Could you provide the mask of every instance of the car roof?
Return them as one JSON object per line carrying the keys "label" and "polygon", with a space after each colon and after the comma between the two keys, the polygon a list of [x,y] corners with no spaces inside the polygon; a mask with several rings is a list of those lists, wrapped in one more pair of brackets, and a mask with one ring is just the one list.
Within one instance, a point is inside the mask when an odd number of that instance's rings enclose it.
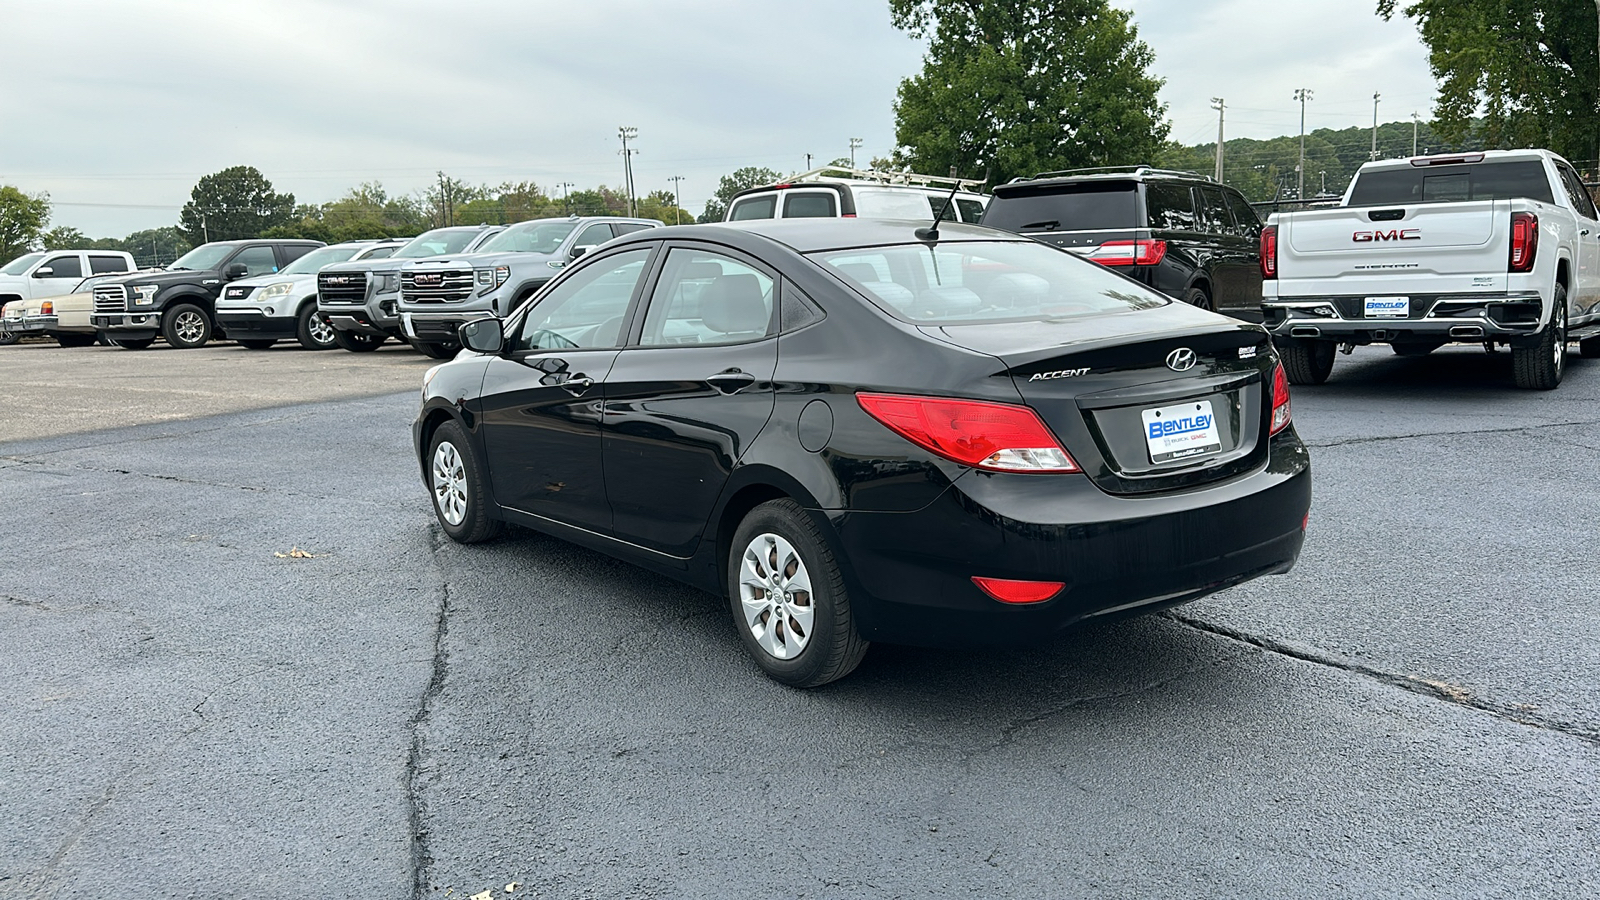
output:
{"label": "car roof", "polygon": [[[759,220],[671,226],[624,236],[606,246],[610,247],[634,242],[667,240],[678,238],[720,242],[748,250],[757,249],[763,241],[781,245],[801,253],[857,247],[919,243],[914,231],[932,224],[932,219],[905,220],[862,218],[817,217],[810,218]],[[939,226],[940,241],[989,241],[1030,242],[1030,238],[1007,231],[945,220]]]}
{"label": "car roof", "polygon": [[1065,187],[1083,184],[1123,181],[1138,182],[1163,181],[1177,181],[1227,187],[1210,176],[1199,173],[1161,169],[1148,166],[1124,166],[1042,173],[1031,177],[1019,177],[992,189],[996,197],[1048,190],[1055,187]]}

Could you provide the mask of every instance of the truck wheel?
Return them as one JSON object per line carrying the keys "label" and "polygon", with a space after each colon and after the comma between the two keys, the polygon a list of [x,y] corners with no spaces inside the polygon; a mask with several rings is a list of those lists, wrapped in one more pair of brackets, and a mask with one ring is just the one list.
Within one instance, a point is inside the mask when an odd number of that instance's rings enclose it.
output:
{"label": "truck wheel", "polygon": [[59,345],[64,348],[75,348],[91,346],[96,343],[96,335],[77,333],[58,333],[55,337]]}
{"label": "truck wheel", "polygon": [[460,348],[455,343],[443,343],[415,341],[412,346],[424,355],[434,359],[446,360],[453,359]]}
{"label": "truck wheel", "polygon": [[166,312],[162,317],[162,333],[169,345],[179,349],[193,349],[201,347],[210,341],[214,330],[210,317],[200,308],[191,304],[179,304]]}
{"label": "truck wheel", "polygon": [[337,346],[335,339],[335,329],[318,317],[316,304],[312,302],[304,305],[298,317],[296,338],[303,348],[310,350],[327,350]]}
{"label": "truck wheel", "polygon": [[1594,337],[1579,341],[1580,353],[1583,358],[1590,359],[1600,358],[1600,337]]}
{"label": "truck wheel", "polygon": [[374,351],[386,341],[386,335],[377,335],[334,329],[334,341],[337,346],[345,350],[353,352],[367,352]]}
{"label": "truck wheel", "polygon": [[1523,389],[1550,390],[1558,386],[1563,376],[1567,348],[1566,329],[1566,289],[1558,283],[1553,296],[1554,309],[1551,322],[1540,334],[1533,346],[1512,348],[1514,378],[1516,386]]}
{"label": "truck wheel", "polygon": [[1214,305],[1210,296],[1202,288],[1191,288],[1184,295],[1183,302],[1195,307],[1210,311],[1214,311]]}
{"label": "truck wheel", "polygon": [[241,338],[236,340],[239,345],[247,349],[256,350],[262,350],[270,348],[276,343],[276,339],[245,339]]}
{"label": "truck wheel", "polygon": [[1422,357],[1430,354],[1441,347],[1443,343],[1435,342],[1417,342],[1415,343],[1400,343],[1392,344],[1391,348],[1395,354],[1404,357]]}
{"label": "truck wheel", "polygon": [[1325,341],[1307,341],[1290,339],[1281,343],[1277,348],[1289,382],[1298,385],[1320,385],[1326,381],[1332,369],[1337,350],[1336,343]]}
{"label": "truck wheel", "polygon": [[124,339],[110,338],[112,344],[123,349],[136,350],[143,350],[147,349],[154,344],[156,338]]}

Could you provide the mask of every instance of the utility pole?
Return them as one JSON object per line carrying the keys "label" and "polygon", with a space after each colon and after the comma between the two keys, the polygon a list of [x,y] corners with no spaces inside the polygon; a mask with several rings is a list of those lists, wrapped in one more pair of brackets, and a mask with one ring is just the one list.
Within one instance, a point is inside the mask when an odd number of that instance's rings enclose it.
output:
{"label": "utility pole", "polygon": [[[853,137],[849,139],[850,156],[852,169],[856,169],[856,150],[863,146],[863,140],[860,138]],[[1599,4],[1600,0],[1596,0]]]}
{"label": "utility pole", "polygon": [[1370,159],[1375,162],[1378,158],[1378,107],[1381,94],[1375,91],[1373,95],[1374,105],[1372,139],[1372,147],[1370,155]]}
{"label": "utility pole", "polygon": [[[686,179],[682,176],[673,176],[668,179],[674,183],[673,199],[675,211],[675,224],[681,224],[681,219],[682,201],[680,192],[681,190],[681,182]],[[808,153],[808,165],[810,155]]]}
{"label": "utility pole", "polygon": [[[1415,157],[1418,155],[1418,134],[1420,118],[1418,113],[1414,111],[1412,115],[1414,122],[1412,156]],[[1597,5],[1600,5],[1600,0],[1597,0]]]}
{"label": "utility pole", "polygon": [[1326,174],[1325,170],[1319,170],[1320,184],[1319,196],[1322,196],[1326,194]]}
{"label": "utility pole", "polygon": [[569,195],[569,189],[575,186],[575,183],[563,182],[557,186],[563,191],[563,200],[564,214],[571,215]]}
{"label": "utility pole", "polygon": [[[1215,180],[1219,183],[1223,182],[1224,176],[1224,128],[1225,102],[1223,98],[1215,97],[1211,99],[1212,108],[1219,112],[1215,167]],[[1595,1],[1600,4],[1600,0]]]}
{"label": "utility pole", "polygon": [[[812,170],[812,164],[813,154],[806,152],[805,157],[806,163],[803,171],[808,172]],[[1597,3],[1600,3],[1600,0],[1597,0]]]}
{"label": "utility pole", "polygon": [[1304,199],[1305,127],[1305,108],[1307,101],[1314,99],[1314,92],[1309,89],[1296,89],[1295,98],[1300,102],[1301,108],[1300,139],[1299,162],[1296,168],[1297,178],[1297,200]]}
{"label": "utility pole", "polygon": [[638,128],[629,126],[620,126],[619,133],[622,143],[621,155],[623,155],[625,164],[625,181],[627,196],[627,214],[631,217],[635,215],[636,210],[634,198],[635,194],[631,166],[631,156],[637,154],[638,150],[629,150],[627,141],[638,136]]}

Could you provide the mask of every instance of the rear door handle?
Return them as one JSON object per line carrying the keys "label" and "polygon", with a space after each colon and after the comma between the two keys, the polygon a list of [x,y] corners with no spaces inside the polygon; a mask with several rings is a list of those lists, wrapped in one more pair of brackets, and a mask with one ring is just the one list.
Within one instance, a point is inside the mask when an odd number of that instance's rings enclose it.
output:
{"label": "rear door handle", "polygon": [[727,394],[733,394],[754,383],[756,379],[753,374],[745,373],[736,368],[709,376],[705,380],[720,392]]}
{"label": "rear door handle", "polygon": [[588,390],[595,383],[593,379],[585,375],[579,375],[561,382],[561,387],[576,395],[580,395]]}

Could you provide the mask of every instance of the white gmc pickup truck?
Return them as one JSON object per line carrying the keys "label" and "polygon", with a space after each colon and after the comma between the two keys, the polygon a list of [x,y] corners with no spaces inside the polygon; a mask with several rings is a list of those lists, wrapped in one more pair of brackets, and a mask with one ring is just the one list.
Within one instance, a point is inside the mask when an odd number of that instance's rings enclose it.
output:
{"label": "white gmc pickup truck", "polygon": [[1328,379],[1339,346],[1387,342],[1398,355],[1422,357],[1448,342],[1510,347],[1518,387],[1548,390],[1560,384],[1569,342],[1577,341],[1584,357],[1600,357],[1600,214],[1571,164],[1547,150],[1485,151],[1364,164],[1338,207],[1272,215],[1261,236],[1264,323],[1273,334],[1290,382],[1317,385]]}

